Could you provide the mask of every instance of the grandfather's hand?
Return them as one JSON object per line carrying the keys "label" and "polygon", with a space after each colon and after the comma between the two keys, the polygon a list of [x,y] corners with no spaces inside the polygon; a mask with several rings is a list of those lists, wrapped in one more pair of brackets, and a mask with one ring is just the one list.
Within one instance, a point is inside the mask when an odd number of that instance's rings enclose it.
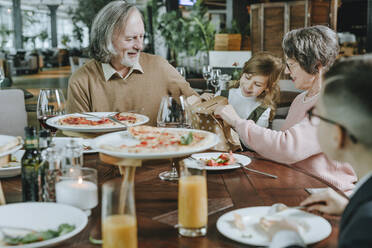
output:
{"label": "grandfather's hand", "polygon": [[334,191],[333,189],[329,188],[328,189],[321,192],[310,195],[310,196],[299,204],[302,206],[312,205],[307,208],[309,211],[313,210],[317,210],[324,213],[337,215],[341,215],[349,201],[348,199]]}
{"label": "grandfather's hand", "polygon": [[230,126],[235,127],[237,121],[241,119],[232,106],[233,105],[225,105],[223,106],[219,106],[215,109],[214,113],[216,116],[221,118],[230,125]]}
{"label": "grandfather's hand", "polygon": [[214,98],[214,94],[212,93],[203,93],[200,97],[202,100],[207,101],[208,101]]}

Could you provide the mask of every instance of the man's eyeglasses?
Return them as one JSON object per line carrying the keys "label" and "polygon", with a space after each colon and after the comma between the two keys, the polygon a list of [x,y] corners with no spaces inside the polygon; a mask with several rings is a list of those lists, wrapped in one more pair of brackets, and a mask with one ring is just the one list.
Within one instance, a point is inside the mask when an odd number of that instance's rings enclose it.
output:
{"label": "man's eyeglasses", "polygon": [[314,113],[313,112],[315,108],[314,106],[307,111],[308,117],[311,123],[313,119],[317,118],[328,123],[339,126],[343,132],[345,132],[350,138],[353,143],[357,143],[358,141],[358,139],[352,134],[342,125],[334,121],[321,116]]}

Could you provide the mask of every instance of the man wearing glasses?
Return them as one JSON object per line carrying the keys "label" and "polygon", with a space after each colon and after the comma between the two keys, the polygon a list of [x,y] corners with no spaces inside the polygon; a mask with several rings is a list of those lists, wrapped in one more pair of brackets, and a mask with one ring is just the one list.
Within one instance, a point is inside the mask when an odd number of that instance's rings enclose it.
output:
{"label": "man wearing glasses", "polygon": [[[317,136],[322,149],[330,158],[351,163],[360,180],[357,184],[349,200],[330,189],[310,196],[301,203],[302,206],[312,205],[307,210],[317,210],[329,214],[342,215],[340,226],[338,247],[354,247],[363,248],[372,247],[372,236],[370,230],[372,219],[372,100],[371,96],[372,88],[372,55],[364,55],[350,58],[335,64],[325,75],[325,87],[316,106],[308,111],[308,117],[312,123],[318,126]],[[273,237],[270,248],[286,247],[304,247],[304,243],[298,232],[296,224],[284,220],[273,222],[267,232]]]}

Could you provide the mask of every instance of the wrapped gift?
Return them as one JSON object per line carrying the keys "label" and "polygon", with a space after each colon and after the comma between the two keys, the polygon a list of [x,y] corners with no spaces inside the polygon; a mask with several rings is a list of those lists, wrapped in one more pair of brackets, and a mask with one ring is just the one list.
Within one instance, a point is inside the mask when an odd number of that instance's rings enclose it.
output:
{"label": "wrapped gift", "polygon": [[230,151],[235,151],[241,149],[241,145],[238,134],[226,123],[221,119],[215,117],[214,112],[217,106],[229,104],[227,98],[220,96],[218,96],[208,101],[200,102],[202,101],[194,101],[190,108],[191,112],[192,122],[192,128],[197,129],[208,131],[212,132],[218,135],[220,140],[218,144],[211,149],[225,152]]}

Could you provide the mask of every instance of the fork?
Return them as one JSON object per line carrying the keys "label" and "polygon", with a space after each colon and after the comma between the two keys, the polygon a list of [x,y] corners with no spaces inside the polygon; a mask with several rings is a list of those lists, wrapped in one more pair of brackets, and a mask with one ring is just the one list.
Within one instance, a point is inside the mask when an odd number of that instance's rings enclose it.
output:
{"label": "fork", "polygon": [[81,114],[97,118],[106,118],[112,121],[113,122],[117,123],[124,126],[127,130],[128,128],[128,127],[125,123],[121,122],[113,117],[116,113],[101,117],[90,113],[85,112]]}
{"label": "fork", "polygon": [[240,165],[241,167],[242,168],[247,170],[251,172],[259,174],[264,175],[271,178],[277,179],[277,177],[278,176],[267,173],[256,170],[249,168],[248,168],[240,162],[236,162],[236,164]]}

